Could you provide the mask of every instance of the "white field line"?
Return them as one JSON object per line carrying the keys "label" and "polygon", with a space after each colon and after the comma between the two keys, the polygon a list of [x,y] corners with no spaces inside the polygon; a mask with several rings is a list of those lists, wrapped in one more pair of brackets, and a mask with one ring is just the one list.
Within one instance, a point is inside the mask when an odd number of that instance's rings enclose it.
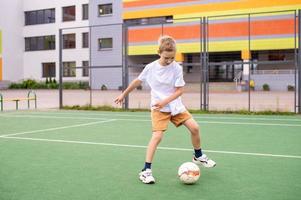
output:
{"label": "white field line", "polygon": [[[268,118],[260,117],[233,117],[229,116],[225,117],[221,116],[199,116],[193,115],[195,119],[221,119],[230,120],[228,119],[235,120],[256,120],[275,121],[292,121],[301,122],[301,118],[296,119],[290,118],[271,118],[274,116],[268,116]],[[86,115],[93,116],[98,116],[117,117],[141,117],[143,118],[147,116],[143,115],[127,114],[107,113],[93,113],[86,111],[81,111],[81,113],[79,113],[79,111],[68,112],[62,111],[54,112],[56,111],[49,111],[51,112],[47,112],[47,114],[54,114],[65,115],[72,114],[81,115],[88,116]],[[30,112],[30,114],[39,114],[41,113],[34,112]]]}
{"label": "white field line", "polygon": [[[91,145],[110,146],[120,147],[135,148],[142,148],[146,149],[148,147],[146,146],[139,145],[121,144],[111,143],[91,142],[78,141],[66,140],[46,139],[34,138],[19,137],[5,136],[1,136],[2,138],[9,139],[23,140],[36,141],[48,142],[63,143],[80,144]],[[241,152],[223,151],[207,150],[203,150],[206,152],[216,153],[225,154],[244,155],[255,156],[274,157],[300,159],[301,159],[301,156],[293,155],[281,155],[273,154],[255,153]],[[192,151],[192,149],[180,148],[162,147],[158,147],[158,149],[162,150],[181,151]]]}
{"label": "white field line", "polygon": [[[231,122],[223,121],[225,122],[219,121],[196,121],[200,124],[215,124],[234,125],[246,125],[265,126],[275,126],[294,127],[301,127],[301,122],[300,124],[296,124],[272,123],[265,123],[247,122]],[[41,116],[44,118],[46,118],[49,116],[45,115],[4,115],[0,117],[23,117],[30,118],[28,117],[36,118],[40,118]],[[66,118],[67,119],[103,119],[105,118],[101,118],[81,117],[73,117],[67,116],[69,117],[56,116],[52,115],[48,118],[53,118],[62,119]],[[119,119],[117,120],[128,121],[134,121],[139,122],[148,121],[146,122],[152,121],[149,119]]]}
{"label": "white field line", "polygon": [[51,128],[45,129],[35,130],[22,132],[9,134],[3,135],[0,136],[0,138],[3,137],[8,137],[12,136],[28,134],[32,133],[36,133],[52,131],[57,130],[65,129],[79,127],[87,126],[96,124],[100,124],[110,122],[118,120],[116,119],[108,119],[110,120],[100,121],[99,121],[87,123],[73,125],[58,127]]}
{"label": "white field line", "polygon": [[62,116],[46,115],[22,115],[24,114],[20,115],[20,114],[18,115],[0,115],[0,117],[7,118],[37,118],[54,119],[76,119],[93,120],[106,120],[109,118],[105,118],[103,117],[104,118],[92,117],[78,117],[66,116]]}

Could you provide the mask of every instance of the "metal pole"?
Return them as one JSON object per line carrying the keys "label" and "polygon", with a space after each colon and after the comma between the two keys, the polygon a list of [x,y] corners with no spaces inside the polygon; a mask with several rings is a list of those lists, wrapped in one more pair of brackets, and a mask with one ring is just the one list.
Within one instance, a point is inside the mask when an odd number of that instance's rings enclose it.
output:
{"label": "metal pole", "polygon": [[202,29],[203,33],[203,58],[202,62],[204,71],[204,80],[203,87],[204,85],[203,99],[204,103],[203,104],[203,109],[206,110],[207,100],[207,74],[206,76],[207,71],[206,66],[206,19],[207,18],[203,17],[203,25]]}
{"label": "metal pole", "polygon": [[300,115],[301,111],[301,10],[298,10],[298,112]]}
{"label": "metal pole", "polygon": [[89,87],[90,91],[90,106],[92,106],[92,67],[91,69],[92,63],[92,54],[91,56],[92,48],[92,41],[91,43],[92,39],[91,37],[92,35],[92,28],[93,27],[89,26],[89,83],[90,89]]}
{"label": "metal pole", "polygon": [[201,17],[200,19],[200,110],[204,109],[203,108],[203,100],[202,102],[203,94],[203,79],[204,81],[203,73],[204,75],[203,66],[203,45],[202,47],[203,33],[202,34],[203,21]]}
{"label": "metal pole", "polygon": [[249,65],[248,81],[248,110],[250,113],[251,98],[250,85],[250,81],[251,67],[252,63],[251,62],[252,58],[251,57],[251,20],[250,22],[251,18],[250,14],[249,13],[248,16],[248,50],[250,54],[249,60],[249,64],[248,67]]}
{"label": "metal pole", "polygon": [[63,68],[62,55],[63,51],[62,53],[63,42],[62,29],[59,29],[59,108],[62,109],[63,107],[63,82],[62,78],[63,74]]}
{"label": "metal pole", "polygon": [[[128,49],[127,51],[128,43],[128,36],[127,31],[128,33],[128,28],[126,24],[125,24],[121,26],[123,27],[122,28],[123,42],[122,40],[123,46],[123,53],[122,74],[122,78],[123,90],[125,90],[127,88],[128,84],[128,64],[127,60],[128,56]],[[123,106],[124,109],[128,109],[129,107],[129,98],[130,97],[126,96],[124,101]]]}
{"label": "metal pole", "polygon": [[297,44],[297,13],[298,12],[294,11],[294,88],[295,86],[294,95],[294,113],[298,112],[297,111],[296,108],[297,110],[297,77],[298,61]]}
{"label": "metal pole", "polygon": [[0,92],[0,100],[1,106],[0,104],[1,108],[1,111],[3,111],[3,96]]}
{"label": "metal pole", "polygon": [[206,42],[206,54],[205,58],[206,70],[206,99],[207,99],[206,110],[209,110],[209,81],[210,83],[209,78],[209,66],[210,68],[209,63],[209,22],[208,17],[204,18],[206,19],[206,38],[205,36]]}

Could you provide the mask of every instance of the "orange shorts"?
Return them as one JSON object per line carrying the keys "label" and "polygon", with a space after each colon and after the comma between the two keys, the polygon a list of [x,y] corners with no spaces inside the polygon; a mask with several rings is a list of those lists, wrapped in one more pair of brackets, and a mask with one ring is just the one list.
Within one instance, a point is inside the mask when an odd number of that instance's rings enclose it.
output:
{"label": "orange shorts", "polygon": [[178,114],[174,116],[172,116],[170,112],[161,112],[156,110],[152,110],[151,112],[152,124],[152,130],[155,131],[163,131],[167,130],[169,121],[170,121],[177,127],[181,125],[187,120],[193,117],[192,116],[188,111],[187,111]]}

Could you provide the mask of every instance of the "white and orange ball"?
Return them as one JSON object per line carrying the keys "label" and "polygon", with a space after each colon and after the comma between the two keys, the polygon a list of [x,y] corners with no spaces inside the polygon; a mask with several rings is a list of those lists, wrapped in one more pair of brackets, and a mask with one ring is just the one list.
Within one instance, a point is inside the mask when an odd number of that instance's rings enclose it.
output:
{"label": "white and orange ball", "polygon": [[191,162],[185,162],[179,167],[178,171],[178,175],[181,182],[185,184],[193,184],[197,182],[200,177],[201,173],[199,168],[195,163]]}

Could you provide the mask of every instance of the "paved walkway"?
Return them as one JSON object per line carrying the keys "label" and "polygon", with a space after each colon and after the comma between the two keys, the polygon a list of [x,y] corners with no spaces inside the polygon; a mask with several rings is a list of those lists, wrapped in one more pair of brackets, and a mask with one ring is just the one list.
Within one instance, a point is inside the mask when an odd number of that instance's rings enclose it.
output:
{"label": "paved walkway", "polygon": [[[251,93],[250,102],[251,111],[275,110],[282,111],[287,111],[294,112],[294,92],[269,92],[257,91]],[[89,104],[92,99],[92,105],[107,105],[117,107],[113,101],[121,92],[116,90],[108,91],[92,91],[92,93],[88,90],[63,90],[63,101],[64,105],[82,105]],[[248,92],[217,92],[209,94],[209,110],[237,110],[248,109]],[[35,90],[38,100],[38,108],[59,108],[59,90]],[[149,108],[150,96],[149,91],[144,90],[140,91],[136,90],[129,95],[129,104],[130,108]],[[200,94],[197,92],[185,92],[182,98],[185,105],[190,109],[200,109]],[[4,98],[27,97],[28,90],[0,90],[0,92]],[[4,102],[4,110],[15,110],[15,102]],[[27,109],[27,101],[23,101],[19,103],[19,109]],[[33,101],[30,105],[34,106]]]}

